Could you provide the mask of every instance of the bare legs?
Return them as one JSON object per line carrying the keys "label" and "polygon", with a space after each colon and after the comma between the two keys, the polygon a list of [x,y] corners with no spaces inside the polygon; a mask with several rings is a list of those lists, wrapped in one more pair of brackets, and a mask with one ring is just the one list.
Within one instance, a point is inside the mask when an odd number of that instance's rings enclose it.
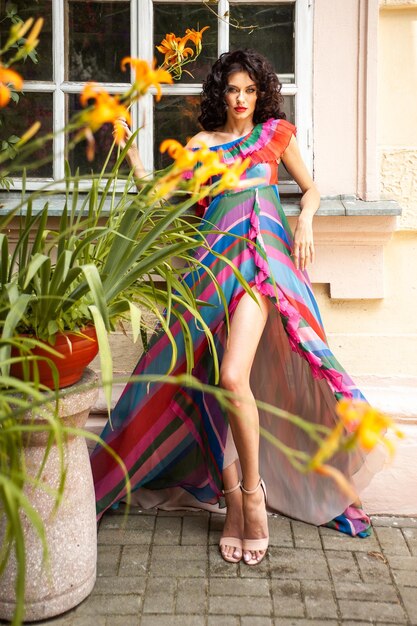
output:
{"label": "bare legs", "polygon": [[[220,385],[247,400],[235,403],[235,408],[228,416],[242,471],[243,484],[247,490],[255,489],[259,481],[259,417],[258,412],[249,383],[251,369],[258,345],[267,320],[269,303],[267,299],[254,290],[258,300],[258,305],[248,294],[244,294],[237,307],[233,317],[228,345],[223,358],[220,374]],[[238,509],[243,510],[243,531],[245,539],[260,539],[267,536],[267,520],[263,492],[259,489],[251,495],[232,494],[227,498],[228,512],[226,523],[229,536],[239,536]],[[223,474],[225,489],[233,487],[238,481],[236,466],[232,465],[225,469]],[[243,556],[245,560],[260,560],[265,551],[247,551]],[[234,554],[235,548],[229,547],[226,553]]]}

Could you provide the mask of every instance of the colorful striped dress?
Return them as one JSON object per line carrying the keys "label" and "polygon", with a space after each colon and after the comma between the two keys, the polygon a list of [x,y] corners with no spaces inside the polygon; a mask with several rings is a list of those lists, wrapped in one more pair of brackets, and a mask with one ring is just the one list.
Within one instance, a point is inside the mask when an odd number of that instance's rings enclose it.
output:
{"label": "colorful striped dress", "polygon": [[[296,128],[284,119],[272,119],[258,125],[244,137],[210,149],[222,151],[224,161],[231,164],[238,157],[250,157],[250,166],[244,177],[265,179],[265,183],[216,197],[204,207],[200,229],[210,248],[196,245],[195,257],[204,265],[185,276],[184,280],[197,297],[212,306],[201,306],[200,312],[213,335],[220,364],[228,336],[224,309],[206,267],[213,272],[224,293],[231,319],[245,291],[228,264],[219,259],[217,253],[224,255],[237,267],[251,286],[270,299],[272,306],[251,372],[251,387],[255,397],[313,422],[332,427],[336,422],[335,401],[342,397],[363,397],[328,347],[318,306],[306,271],[296,270],[291,257],[292,235],[281,204],[277,183],[278,162]],[[163,383],[132,382],[127,385],[101,436],[125,462],[137,501],[143,506],[199,506],[213,509],[219,504],[222,492],[222,469],[236,457],[226,413],[212,395],[186,386]],[[268,487],[268,509],[314,524],[328,524],[350,534],[362,536],[368,535],[369,519],[361,510],[353,506],[330,478],[316,474],[301,474],[273,444],[261,436],[260,449],[260,471]],[[91,458],[95,484],[98,516],[125,496],[125,483],[122,470],[104,449],[97,446]],[[172,354],[172,347],[165,333],[155,330],[147,351],[139,360],[133,375],[165,375]],[[316,445],[305,432],[286,421],[261,410],[259,423],[284,444],[312,454]],[[193,375],[204,383],[214,383],[214,367],[212,354],[202,329],[189,314],[187,320],[193,344],[194,364]],[[334,456],[332,463],[361,488],[367,484],[372,473],[366,458],[359,452]],[[179,322],[173,316],[169,326],[177,345],[178,355],[173,375],[186,372],[184,337]]]}

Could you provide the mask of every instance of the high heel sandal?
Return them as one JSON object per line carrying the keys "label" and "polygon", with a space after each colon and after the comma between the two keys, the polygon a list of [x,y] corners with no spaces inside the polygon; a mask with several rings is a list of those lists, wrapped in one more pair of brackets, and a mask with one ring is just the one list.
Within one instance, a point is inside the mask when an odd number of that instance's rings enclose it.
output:
{"label": "high heel sandal", "polygon": [[[259,564],[263,559],[266,555],[269,543],[269,533],[265,538],[255,539],[243,539],[243,554],[246,551],[252,552],[255,551],[264,551],[264,553],[258,560],[254,558],[247,560],[243,559],[246,564],[252,566]],[[251,495],[257,492],[260,486],[263,492],[265,501],[265,506],[267,501],[267,496],[266,489],[264,481],[260,478],[258,484],[254,489],[250,490],[245,489],[242,483],[241,483],[240,487],[243,493],[247,495]]]}
{"label": "high heel sandal", "polygon": [[[219,549],[222,557],[226,562],[233,563],[238,563],[242,559],[243,551],[243,544],[241,538],[231,537],[224,537],[222,536],[219,543]],[[241,554],[242,555],[238,558],[233,557],[233,552],[231,556],[227,556],[223,553],[222,549],[228,546],[236,549],[240,549]],[[237,485],[232,488],[227,490],[223,490],[223,495],[226,495],[232,493],[237,490],[241,487],[240,480]]]}

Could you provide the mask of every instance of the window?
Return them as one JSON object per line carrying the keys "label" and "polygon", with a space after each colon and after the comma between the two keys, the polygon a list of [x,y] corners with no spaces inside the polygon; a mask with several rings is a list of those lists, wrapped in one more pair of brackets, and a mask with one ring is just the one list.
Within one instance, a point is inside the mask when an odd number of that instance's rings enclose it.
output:
{"label": "window", "polygon": [[[129,74],[120,71],[120,60],[125,56],[138,56],[149,61],[158,56],[155,47],[168,31],[182,35],[187,27],[200,29],[207,24],[210,28],[204,33],[203,51],[198,61],[189,66],[192,76],[184,74],[180,82],[162,87],[164,96],[160,102],[155,101],[152,94],[148,94],[132,110],[134,125],[143,125],[139,138],[140,149],[146,168],[150,170],[164,166],[158,147],[161,141],[169,136],[183,141],[198,130],[197,118],[202,80],[219,53],[238,47],[253,47],[263,53],[272,61],[282,83],[287,119],[297,124],[299,145],[308,166],[312,166],[311,141],[312,21],[311,0],[263,1],[222,0],[205,4],[200,1],[147,0],[14,0],[19,16],[42,15],[46,20],[38,50],[39,64],[33,64],[29,59],[19,68],[25,79],[24,92],[14,110],[9,107],[1,132],[10,131],[17,135],[36,119],[40,119],[44,131],[61,129],[70,116],[79,109],[79,94],[87,80],[99,82],[112,93],[123,92],[128,86]],[[104,127],[97,137],[96,159],[92,164],[86,161],[84,144],[77,146],[69,155],[71,166],[86,174],[100,168],[112,140],[110,129]],[[45,164],[30,174],[32,189],[40,186],[46,180],[58,180],[63,177],[65,148],[63,135],[57,135],[54,140],[52,163]],[[283,191],[294,191],[294,182],[285,184],[286,174],[284,168],[281,177]],[[0,37],[4,37],[10,25],[6,19],[0,24]]]}

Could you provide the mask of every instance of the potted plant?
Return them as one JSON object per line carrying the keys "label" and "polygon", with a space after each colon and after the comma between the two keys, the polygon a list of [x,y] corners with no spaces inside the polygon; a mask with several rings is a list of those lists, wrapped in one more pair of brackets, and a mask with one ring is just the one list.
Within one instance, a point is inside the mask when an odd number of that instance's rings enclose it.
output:
{"label": "potted plant", "polygon": [[[95,519],[94,500],[85,443],[78,435],[94,402],[94,376],[89,372],[75,386],[61,369],[61,362],[67,362],[76,354],[78,342],[93,348],[80,365],[76,378],[82,377],[85,366],[98,347],[106,396],[109,406],[111,396],[112,364],[108,335],[120,321],[129,318],[135,340],[140,336],[146,345],[145,310],[154,313],[162,328],[169,329],[161,308],[178,317],[185,332],[187,327],[182,311],[191,312],[205,330],[211,344],[213,339],[199,312],[201,304],[181,284],[183,269],[177,265],[179,260],[191,267],[198,262],[189,255],[199,236],[199,245],[205,245],[186,213],[200,196],[214,191],[185,178],[183,174],[193,163],[188,161],[180,167],[178,163],[159,173],[133,194],[129,193],[135,186],[132,175],[121,177],[119,171],[130,142],[119,154],[111,171],[90,177],[91,186],[87,194],[79,193],[80,175],[65,171],[66,203],[60,219],[49,218],[47,188],[28,194],[23,191],[20,203],[1,221],[0,250],[0,369],[5,385],[20,390],[32,389],[37,402],[24,402],[12,395],[4,419],[12,421],[11,431],[25,433],[10,449],[27,472],[23,481],[18,471],[8,474],[8,484],[20,494],[11,510],[7,491],[3,493],[0,505],[0,530],[6,539],[5,550],[0,567],[0,617],[9,619],[16,607],[15,623],[22,619],[43,619],[68,609],[88,594],[95,580]],[[167,74],[159,74],[142,61],[129,59],[137,71],[136,80],[124,99],[108,95],[89,84],[82,97],[92,105],[75,118],[68,129],[76,133],[74,141],[88,138],[90,151],[93,143],[92,134],[104,121],[117,123],[118,115],[129,117],[127,102],[139,97],[153,84],[159,87],[158,79],[168,81]],[[88,560],[84,565],[84,578],[74,565],[63,587],[52,586],[50,573],[62,567],[62,542],[55,551],[64,528],[66,538],[72,537]],[[32,139],[37,130],[36,124],[15,146],[17,157],[11,166],[7,156],[0,156],[0,180],[26,161],[46,138]],[[31,563],[37,562],[36,587],[22,587],[25,554],[29,551]],[[81,495],[88,520],[78,520],[89,532],[79,533],[74,529],[75,503]],[[33,523],[49,547],[49,571],[42,559],[43,550],[33,531]],[[18,231],[17,241],[13,241],[5,229],[14,221]],[[31,210],[36,197],[44,199],[44,207],[37,213]],[[175,203],[162,199],[179,188],[180,194]],[[175,363],[175,342],[172,337],[172,363],[167,365],[167,374]],[[15,535],[10,531],[17,516],[22,515]],[[204,150],[193,154],[192,159],[204,162]],[[10,40],[27,32],[21,24]],[[189,371],[192,366],[192,348],[188,347]],[[60,356],[62,342],[67,354]],[[210,174],[216,165],[211,158]],[[70,384],[66,392],[57,389]],[[73,542],[67,541],[68,549],[72,550]],[[85,484],[80,491],[80,476]],[[54,390],[42,395],[49,386]],[[50,494],[60,494],[57,501]],[[244,284],[243,277],[233,268]],[[68,554],[67,564],[73,561]]]}

